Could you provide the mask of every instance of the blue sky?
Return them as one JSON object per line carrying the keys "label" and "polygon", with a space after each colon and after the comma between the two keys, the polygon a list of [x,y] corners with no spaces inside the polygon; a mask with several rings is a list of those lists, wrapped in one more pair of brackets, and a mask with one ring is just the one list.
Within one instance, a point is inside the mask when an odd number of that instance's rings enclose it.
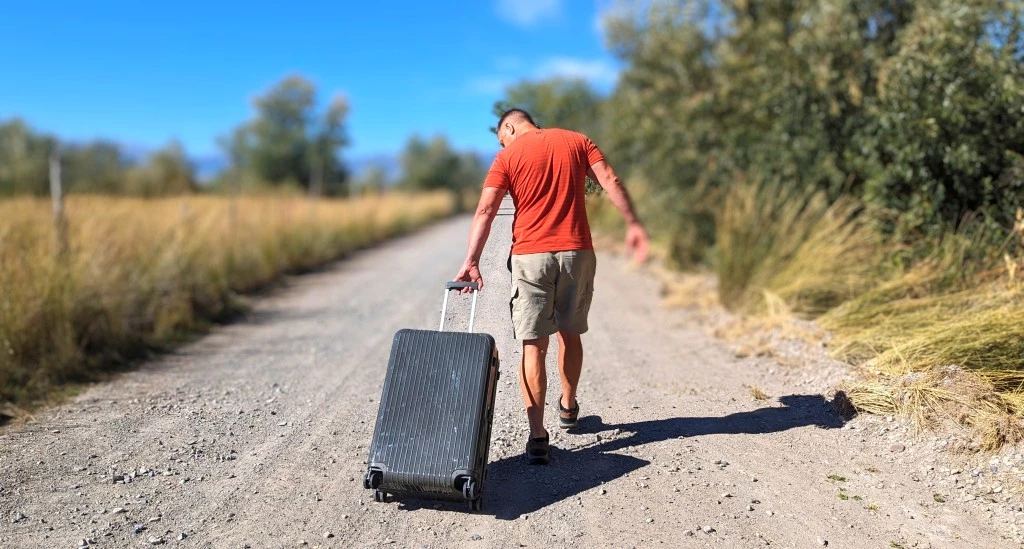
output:
{"label": "blue sky", "polygon": [[193,158],[217,154],[216,138],[252,117],[251,99],[285,76],[296,72],[316,82],[322,103],[338,92],[347,96],[352,108],[348,124],[353,143],[344,156],[354,158],[396,153],[411,134],[446,134],[455,146],[485,153],[498,149],[488,127],[493,124],[491,106],[506,85],[521,80],[561,75],[584,77],[603,92],[613,87],[619,64],[604,48],[599,22],[611,0],[489,0],[470,2],[206,2],[36,1],[0,0],[0,119],[20,116],[37,128],[75,141],[101,137],[116,140],[132,148],[153,149],[173,138],[181,141]]}

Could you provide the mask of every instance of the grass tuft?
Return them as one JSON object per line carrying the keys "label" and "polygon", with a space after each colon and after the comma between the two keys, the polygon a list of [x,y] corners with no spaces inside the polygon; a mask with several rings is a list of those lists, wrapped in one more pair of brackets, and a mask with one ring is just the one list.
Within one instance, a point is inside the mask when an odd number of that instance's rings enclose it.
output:
{"label": "grass tuft", "polygon": [[[821,193],[791,190],[781,185],[739,185],[728,192],[717,220],[718,243],[715,257],[720,301],[727,307],[753,316],[762,323],[790,317],[816,318],[829,333],[832,355],[857,366],[863,375],[843,388],[853,406],[860,411],[909,417],[920,427],[932,426],[942,417],[971,428],[977,439],[977,447],[989,450],[1024,440],[1024,275],[1024,212],[1020,212],[1010,233],[979,221],[968,221],[935,242],[921,241],[913,249],[881,238],[857,201],[843,197],[829,205]],[[773,355],[761,336],[739,354]]]}
{"label": "grass tuft", "polygon": [[726,195],[722,210],[717,220],[718,241],[715,266],[719,279],[719,293],[722,303],[728,308],[756,314],[792,313],[804,318],[815,317],[865,291],[877,277],[881,261],[880,238],[860,214],[861,206],[857,201],[845,197],[829,205],[823,193],[791,190],[780,186],[739,185]]}

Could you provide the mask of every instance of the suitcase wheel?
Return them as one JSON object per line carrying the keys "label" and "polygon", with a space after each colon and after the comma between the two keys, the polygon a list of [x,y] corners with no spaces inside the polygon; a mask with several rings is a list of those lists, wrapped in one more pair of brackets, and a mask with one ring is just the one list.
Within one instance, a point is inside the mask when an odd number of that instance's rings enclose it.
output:
{"label": "suitcase wheel", "polygon": [[364,478],[364,489],[375,489],[379,487],[382,481],[382,473],[376,470],[372,470],[367,472]]}
{"label": "suitcase wheel", "polygon": [[464,498],[468,500],[474,500],[478,499],[480,495],[479,485],[474,479],[470,478],[463,483],[462,488]]}
{"label": "suitcase wheel", "polygon": [[478,497],[474,499],[469,502],[470,510],[475,512],[482,510],[482,496],[478,496]]}
{"label": "suitcase wheel", "polygon": [[388,494],[380,490],[374,490],[374,501],[379,503],[383,503],[388,501]]}

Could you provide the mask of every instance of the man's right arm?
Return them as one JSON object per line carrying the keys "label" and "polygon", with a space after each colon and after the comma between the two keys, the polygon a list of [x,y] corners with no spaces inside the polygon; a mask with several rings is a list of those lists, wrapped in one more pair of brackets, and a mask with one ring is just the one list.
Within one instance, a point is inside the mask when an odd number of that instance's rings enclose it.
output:
{"label": "man's right arm", "polygon": [[646,232],[635,212],[632,202],[627,191],[610,165],[604,160],[600,160],[588,168],[588,175],[604,189],[611,201],[623,216],[627,224],[626,244],[627,250],[632,253],[637,263],[641,263],[646,259],[649,245],[649,240]]}

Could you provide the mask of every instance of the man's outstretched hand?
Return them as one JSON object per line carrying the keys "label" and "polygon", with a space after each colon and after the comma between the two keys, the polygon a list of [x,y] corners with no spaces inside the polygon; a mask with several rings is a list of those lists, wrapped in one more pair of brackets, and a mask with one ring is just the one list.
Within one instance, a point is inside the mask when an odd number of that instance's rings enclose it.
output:
{"label": "man's outstretched hand", "polygon": [[[482,276],[477,265],[473,264],[464,265],[454,279],[455,282],[473,282],[477,284],[478,290],[482,290],[484,286]],[[467,293],[473,291],[471,288],[462,288],[459,293]]]}
{"label": "man's outstretched hand", "polygon": [[626,246],[627,254],[631,255],[637,264],[643,264],[647,259],[649,248],[649,239],[645,230],[641,224],[637,223],[632,223],[628,225],[626,235]]}

